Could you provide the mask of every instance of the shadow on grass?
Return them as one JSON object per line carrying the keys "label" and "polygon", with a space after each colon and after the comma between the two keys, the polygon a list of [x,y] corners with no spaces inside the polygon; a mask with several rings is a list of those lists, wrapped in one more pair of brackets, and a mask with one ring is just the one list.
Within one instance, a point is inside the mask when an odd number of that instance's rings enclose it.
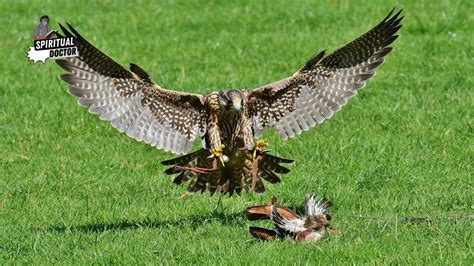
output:
{"label": "shadow on grass", "polygon": [[197,215],[192,215],[181,219],[160,221],[147,220],[137,221],[124,221],[105,223],[94,223],[81,225],[63,226],[52,226],[44,228],[39,228],[35,230],[44,231],[71,232],[98,233],[108,231],[131,230],[146,228],[154,229],[170,227],[187,227],[196,228],[204,224],[205,224],[217,221],[226,226],[236,226],[245,224],[245,214],[241,212],[229,214],[215,211],[207,214]]}

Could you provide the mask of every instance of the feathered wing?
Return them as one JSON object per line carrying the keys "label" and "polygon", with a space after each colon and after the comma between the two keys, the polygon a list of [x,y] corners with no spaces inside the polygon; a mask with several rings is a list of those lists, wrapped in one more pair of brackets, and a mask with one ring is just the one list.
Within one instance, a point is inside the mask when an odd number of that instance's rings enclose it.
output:
{"label": "feathered wing", "polygon": [[92,45],[68,24],[70,31],[60,25],[63,32],[67,37],[73,37],[79,53],[78,57],[62,59],[55,62],[70,73],[61,75],[61,79],[70,84],[69,92],[78,97],[81,105],[88,107],[90,112],[99,115],[101,119],[111,122],[113,127],[133,138],[159,148],[176,153],[185,153],[190,150],[197,134],[203,135],[206,129],[206,123],[207,113],[203,96],[195,94],[177,92],[164,89],[155,83],[144,70],[134,64],[130,64],[130,71],[124,68]]}
{"label": "feathered wing", "polygon": [[275,230],[270,230],[265,228],[255,227],[252,226],[248,228],[252,236],[261,240],[274,240],[279,236],[277,231]]}
{"label": "feathered wing", "polygon": [[319,199],[319,201],[313,194],[309,194],[305,196],[304,202],[305,214],[308,216],[314,216],[322,214],[327,214],[327,209],[332,206],[332,203],[328,200],[324,198]]}
{"label": "feathered wing", "polygon": [[270,218],[278,227],[286,231],[293,233],[304,232],[302,231],[308,230],[304,227],[305,223],[305,222],[297,216],[296,215],[294,216],[284,217],[278,210],[274,205],[271,205],[271,214]]}
{"label": "feathered wing", "polygon": [[251,221],[256,220],[267,219],[271,219],[273,211],[277,212],[280,216],[289,220],[297,219],[301,218],[294,212],[286,207],[274,205],[273,204],[271,205],[266,205],[254,206],[247,208],[246,212],[247,214],[247,218]]}
{"label": "feathered wing", "polygon": [[384,57],[393,49],[389,46],[399,36],[394,34],[401,28],[400,22],[404,18],[400,16],[401,10],[392,16],[394,9],[386,18],[372,29],[360,37],[326,57],[323,51],[307,62],[305,66],[291,77],[248,91],[247,104],[255,135],[258,137],[265,127],[273,127],[277,129],[281,138],[285,139],[293,137],[328,119],[343,106],[347,103],[348,99],[356,95],[357,91],[364,86],[366,81],[375,75],[374,69],[384,62]]}

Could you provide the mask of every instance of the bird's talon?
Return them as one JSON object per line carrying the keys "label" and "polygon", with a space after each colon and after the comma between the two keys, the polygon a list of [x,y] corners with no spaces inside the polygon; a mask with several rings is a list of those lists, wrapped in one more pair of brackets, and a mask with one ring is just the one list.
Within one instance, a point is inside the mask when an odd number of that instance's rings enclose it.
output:
{"label": "bird's talon", "polygon": [[225,147],[226,146],[222,144],[220,147],[216,147],[212,149],[212,151],[215,157],[221,157],[222,155],[223,150]]}
{"label": "bird's talon", "polygon": [[212,149],[212,154],[207,158],[218,158],[221,162],[224,167],[225,163],[226,162],[229,160],[228,156],[224,155],[223,152],[225,145],[222,144],[220,147],[217,147]]}
{"label": "bird's talon", "polygon": [[258,139],[260,140],[256,140],[254,145],[253,146],[253,158],[256,158],[257,154],[257,151],[261,152],[265,151],[265,149],[268,145],[268,141],[265,139]]}

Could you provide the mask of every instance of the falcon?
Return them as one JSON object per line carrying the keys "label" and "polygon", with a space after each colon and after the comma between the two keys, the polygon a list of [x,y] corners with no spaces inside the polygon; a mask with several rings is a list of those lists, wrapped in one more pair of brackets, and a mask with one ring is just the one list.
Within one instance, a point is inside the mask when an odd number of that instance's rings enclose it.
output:
{"label": "falcon", "polygon": [[[389,46],[398,38],[397,32],[401,26],[401,10],[394,15],[394,8],[380,23],[366,33],[343,47],[328,55],[323,51],[315,55],[299,70],[289,77],[252,89],[244,89],[238,88],[211,92],[205,95],[177,91],[166,89],[154,82],[148,73],[136,64],[131,64],[128,70],[96,48],[68,24],[69,29],[59,25],[65,37],[73,37],[80,56],[55,61],[69,73],[61,75],[61,79],[70,85],[69,92],[78,97],[79,104],[87,107],[90,112],[111,123],[113,127],[133,138],[158,148],[178,154],[188,154],[196,138],[201,138],[203,147],[219,162],[221,177],[225,179],[225,162],[234,159],[225,153],[227,146],[231,152],[236,148],[253,152],[253,159],[256,159],[256,151],[263,151],[264,147],[255,141],[266,128],[275,128],[282,139],[292,138],[332,117],[337,112],[365,85],[366,81],[375,75],[374,69],[384,62],[384,57],[393,50]],[[248,180],[248,176],[241,176],[241,180]]]}
{"label": "falcon", "polygon": [[272,230],[258,227],[249,227],[250,233],[257,238],[263,240],[287,239],[298,242],[312,242],[320,240],[324,235],[327,230],[331,231],[333,230],[329,223],[331,219],[327,209],[332,206],[331,202],[324,198],[318,199],[312,194],[307,194],[304,200],[305,217],[301,217],[291,210],[282,206],[275,205],[275,197],[267,205],[259,206],[254,206],[247,209],[247,216],[250,221],[265,219],[270,219],[276,227]]}

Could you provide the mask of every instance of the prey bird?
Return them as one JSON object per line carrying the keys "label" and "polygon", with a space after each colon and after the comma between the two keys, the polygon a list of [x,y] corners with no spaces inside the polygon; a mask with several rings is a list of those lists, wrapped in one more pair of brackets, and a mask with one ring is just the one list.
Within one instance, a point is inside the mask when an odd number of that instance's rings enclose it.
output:
{"label": "prey bird", "polygon": [[[309,60],[302,68],[289,77],[249,90],[239,88],[217,91],[204,95],[177,91],[166,89],[155,83],[148,73],[136,64],[131,64],[128,70],[96,48],[83,37],[71,26],[67,29],[61,25],[62,33],[68,37],[73,37],[80,56],[57,60],[57,64],[67,71],[61,78],[70,85],[69,92],[78,97],[78,103],[86,107],[90,112],[111,123],[113,127],[133,138],[159,148],[179,154],[189,153],[196,138],[201,138],[203,149],[209,150],[209,156],[218,162],[213,167],[218,170],[213,178],[222,179],[218,182],[221,192],[225,192],[226,182],[241,182],[241,187],[249,187],[248,180],[256,183],[256,174],[251,178],[240,169],[231,169],[239,176],[229,176],[229,166],[225,167],[226,161],[235,167],[240,167],[248,161],[232,162],[240,159],[233,152],[236,148],[252,155],[251,161],[257,160],[257,151],[261,154],[261,158],[270,156],[265,150],[261,142],[255,141],[262,133],[265,128],[275,128],[282,139],[292,138],[314,126],[322,123],[336,112],[365,85],[366,81],[375,75],[374,69],[384,62],[384,57],[393,49],[389,46],[398,38],[397,32],[401,26],[401,10],[395,14],[393,9],[380,23],[363,35],[329,55],[322,51]],[[187,170],[182,167],[188,167],[196,161],[202,162],[203,158],[192,158],[188,156],[168,163],[181,162],[176,173],[186,171],[198,172],[202,165],[196,165]],[[196,173],[204,187],[209,187],[203,173]],[[197,177],[189,174],[183,180],[192,179],[195,183]],[[254,173],[262,170],[255,166]]]}
{"label": "prey bird", "polygon": [[320,240],[324,235],[327,230],[333,230],[329,223],[331,217],[327,210],[333,204],[325,198],[318,199],[312,194],[307,194],[304,200],[305,216],[301,217],[291,210],[282,206],[275,205],[275,199],[266,205],[258,206],[254,206],[247,209],[247,216],[249,220],[271,219],[275,226],[273,230],[257,227],[250,227],[250,233],[255,237],[262,240],[288,239],[298,242],[311,242]]}

